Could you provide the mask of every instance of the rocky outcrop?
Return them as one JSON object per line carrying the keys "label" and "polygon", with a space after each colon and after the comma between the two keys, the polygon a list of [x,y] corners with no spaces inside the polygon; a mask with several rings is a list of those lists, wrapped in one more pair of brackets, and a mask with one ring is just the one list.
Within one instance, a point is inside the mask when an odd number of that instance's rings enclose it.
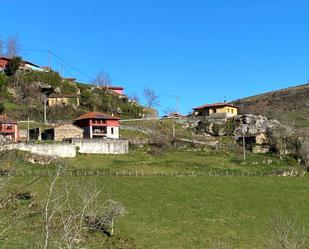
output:
{"label": "rocky outcrop", "polygon": [[228,118],[225,122],[213,122],[206,120],[199,121],[196,127],[197,131],[201,133],[206,133],[215,136],[233,136],[236,141],[240,141],[242,144],[243,136],[245,137],[246,145],[255,153],[268,153],[270,150],[278,152],[280,154],[289,154],[295,152],[297,145],[297,138],[295,138],[295,130],[289,126],[281,124],[278,120],[270,120],[266,117],[261,115],[245,114]]}
{"label": "rocky outcrop", "polygon": [[267,117],[260,115],[246,114],[244,115],[238,115],[234,117],[231,118],[234,122],[240,124],[236,128],[234,132],[235,136],[242,136],[243,134],[244,133],[248,135],[256,135],[267,132],[267,130],[277,128],[275,127],[281,126],[280,125],[279,121],[275,120],[268,120]]}

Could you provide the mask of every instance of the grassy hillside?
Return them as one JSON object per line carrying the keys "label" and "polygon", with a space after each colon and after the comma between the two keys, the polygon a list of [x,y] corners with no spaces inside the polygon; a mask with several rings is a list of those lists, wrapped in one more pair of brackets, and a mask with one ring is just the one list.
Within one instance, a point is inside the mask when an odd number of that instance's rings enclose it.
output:
{"label": "grassy hillside", "polygon": [[12,119],[21,120],[26,120],[29,116],[30,120],[43,121],[43,93],[47,95],[53,92],[59,94],[68,94],[72,96],[79,96],[80,106],[76,107],[76,100],[73,99],[69,100],[69,105],[65,106],[60,105],[56,106],[47,106],[47,119],[51,121],[64,120],[71,120],[88,111],[98,111],[110,113],[126,118],[139,118],[143,113],[143,106],[137,103],[132,101],[125,95],[120,96],[113,92],[105,89],[95,88],[88,84],[83,84],[66,80],[61,77],[58,73],[51,70],[47,72],[29,71],[23,71],[19,70],[12,75],[7,75],[3,72],[0,73],[0,113],[6,112]]}
{"label": "grassy hillside", "polygon": [[309,113],[308,109],[309,105],[309,84],[301,85],[280,90],[270,92],[245,98],[234,101],[232,103],[238,106],[241,113],[248,113],[261,114],[266,116],[270,118],[274,118],[286,121],[299,128],[309,128]]}
{"label": "grassy hillside", "polygon": [[[88,195],[92,189],[103,189],[97,202],[103,202],[110,199],[120,202],[128,212],[115,225],[116,236],[111,239],[101,233],[83,229],[77,248],[94,249],[98,248],[109,249],[123,248],[134,249],[146,249],[219,248],[216,244],[219,240],[229,248],[265,248],[264,244],[271,234],[271,227],[269,223],[269,215],[274,209],[288,217],[293,212],[305,225],[309,224],[309,207],[307,186],[308,176],[300,177],[290,177],[268,176],[268,173],[285,171],[291,169],[299,169],[297,161],[289,157],[282,158],[272,154],[259,155],[248,152],[246,162],[242,162],[241,151],[233,150],[218,151],[207,146],[197,147],[192,145],[183,149],[171,147],[158,155],[152,155],[148,146],[131,152],[126,155],[80,155],[76,158],[59,160],[64,167],[64,173],[58,178],[53,192],[57,198],[50,205],[57,205],[58,198],[66,200],[66,192],[72,199],[72,206],[55,214],[52,225],[51,241],[57,242],[62,233],[61,218],[73,209],[81,209],[81,198]],[[0,153],[0,248],[42,248],[44,219],[44,209],[51,179],[47,175],[56,172],[55,165],[34,165],[23,161],[28,154],[23,152]],[[98,209],[100,205],[94,204],[87,208],[87,213]],[[3,187],[4,179],[9,180],[7,186]],[[6,172],[12,172],[11,178],[6,177]],[[60,248],[56,243],[48,248]],[[130,242],[136,245],[129,247]]]}
{"label": "grassy hillside", "polygon": [[[264,248],[272,233],[269,217],[272,211],[282,212],[286,217],[293,214],[308,227],[309,221],[309,201],[307,187],[308,177],[300,178],[258,177],[162,177],[127,178],[106,177],[66,177],[59,180],[57,187],[60,191],[67,184],[74,186],[72,194],[76,195],[91,183],[104,190],[103,198],[111,198],[121,202],[127,208],[127,214],[115,225],[116,236],[124,236],[136,242],[138,248],[143,249],[222,248],[215,244],[219,241],[228,248]],[[0,238],[0,245],[5,245],[5,248],[31,248],[41,242],[42,230],[42,223],[37,202],[42,196],[46,195],[48,179],[44,177],[35,181],[31,178],[22,177],[13,179],[11,183],[11,192],[22,187],[33,195],[32,200],[17,200],[1,211],[1,230],[4,225],[13,221],[15,226],[9,228]],[[132,247],[109,247],[106,243],[107,238],[103,235],[90,233],[87,243],[83,242],[79,243],[79,248],[134,248]]]}

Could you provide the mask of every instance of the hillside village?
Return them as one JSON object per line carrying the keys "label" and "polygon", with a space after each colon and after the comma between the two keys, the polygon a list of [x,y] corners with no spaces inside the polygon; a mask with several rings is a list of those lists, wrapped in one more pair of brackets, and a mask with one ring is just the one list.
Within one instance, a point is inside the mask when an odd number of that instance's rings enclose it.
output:
{"label": "hillside village", "polygon": [[1,1],[0,64],[0,249],[309,249],[309,69],[308,17],[309,1],[278,1],[270,0],[248,1],[142,1],[138,0],[122,1],[93,0],[89,1],[21,1]]}
{"label": "hillside village", "polygon": [[[303,159],[298,151],[301,143],[293,128],[274,120],[269,120],[265,117],[248,113],[241,114],[237,105],[225,102],[221,102],[194,107],[191,114],[184,116],[179,113],[171,113],[161,118],[148,116],[145,112],[146,108],[128,97],[124,92],[124,88],[119,86],[87,84],[77,83],[75,78],[63,78],[49,67],[37,65],[28,61],[24,61],[19,57],[8,58],[1,57],[0,62],[2,85],[2,100],[15,102],[11,99],[19,99],[18,105],[23,104],[29,107],[39,101],[38,105],[43,106],[43,114],[41,118],[36,115],[36,123],[28,118],[32,115],[30,110],[18,115],[14,110],[7,108],[10,104],[4,105],[0,119],[1,124],[0,137],[2,144],[2,150],[13,149],[25,150],[40,155],[67,157],[75,157],[77,153],[71,152],[78,149],[79,153],[96,154],[121,154],[129,152],[129,143],[134,144],[135,136],[128,138],[121,135],[121,130],[127,130],[131,120],[140,120],[141,125],[145,119],[161,122],[171,119],[174,123],[169,136],[173,139],[187,140],[192,143],[203,143],[213,146],[219,142],[218,137],[233,137],[233,142],[241,147],[254,153],[265,153],[294,154],[301,162]],[[198,140],[188,139],[179,135],[176,139],[175,123],[181,124],[183,131],[188,127],[192,128],[191,135],[199,136]],[[101,106],[91,108],[91,102],[98,94],[97,98],[102,101]],[[73,110],[66,119],[62,119],[68,108]],[[129,127],[129,130],[144,131],[135,127]],[[7,115],[7,111],[19,119],[15,119]],[[40,141],[49,141],[48,145],[40,142]],[[57,115],[53,116],[52,111],[56,111]],[[28,120],[19,120],[27,116]],[[121,121],[121,117],[125,117],[125,122]],[[107,95],[108,101],[103,102]],[[212,137],[209,143],[207,137]],[[18,87],[15,82],[20,82]],[[29,87],[34,89],[29,92]],[[148,144],[154,141],[148,140]],[[48,119],[52,115],[52,120]]]}

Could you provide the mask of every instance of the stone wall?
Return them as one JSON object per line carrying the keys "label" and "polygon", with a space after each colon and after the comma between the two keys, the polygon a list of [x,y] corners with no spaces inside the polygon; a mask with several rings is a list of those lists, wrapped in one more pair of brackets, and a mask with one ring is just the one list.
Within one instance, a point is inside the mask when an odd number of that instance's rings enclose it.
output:
{"label": "stone wall", "polygon": [[77,152],[85,154],[124,154],[129,152],[129,145],[128,141],[120,140],[87,140],[77,139],[72,141],[72,143],[60,143],[38,144],[16,143],[6,144],[0,145],[0,151],[9,150],[17,150],[26,151],[36,155],[55,157],[66,158],[73,158],[77,156]]}
{"label": "stone wall", "polygon": [[89,140],[83,139],[85,140],[79,140],[75,139],[71,142],[78,148],[79,153],[88,154],[124,154],[129,152],[129,145],[128,141],[124,140],[111,140],[107,139],[101,140]]}
{"label": "stone wall", "polygon": [[72,158],[76,157],[76,146],[71,144],[55,144],[57,143],[49,144],[34,144],[18,143],[14,143],[12,144],[7,144],[0,146],[0,150],[16,150],[27,151],[34,154],[38,155],[65,158],[65,157]]}

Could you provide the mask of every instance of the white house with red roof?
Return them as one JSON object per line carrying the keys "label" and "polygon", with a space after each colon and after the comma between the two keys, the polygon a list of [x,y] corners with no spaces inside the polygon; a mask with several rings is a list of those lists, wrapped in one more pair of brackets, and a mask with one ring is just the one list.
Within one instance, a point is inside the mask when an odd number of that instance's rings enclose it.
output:
{"label": "white house with red roof", "polygon": [[[45,69],[40,67],[40,66],[28,61],[22,60],[19,66],[19,69],[24,70],[44,71],[45,71]],[[0,71],[6,70],[5,69],[10,62],[11,60],[11,58],[5,57],[0,57]]]}
{"label": "white house with red roof", "polygon": [[84,129],[84,138],[96,139],[109,138],[118,139],[119,137],[119,122],[120,118],[105,113],[99,112],[90,112],[80,116],[80,117],[74,120],[74,125],[75,125],[83,129]]}
{"label": "white house with red roof", "polygon": [[18,133],[17,122],[8,117],[5,113],[4,115],[0,115],[0,141],[4,141],[17,142],[18,140]]}

